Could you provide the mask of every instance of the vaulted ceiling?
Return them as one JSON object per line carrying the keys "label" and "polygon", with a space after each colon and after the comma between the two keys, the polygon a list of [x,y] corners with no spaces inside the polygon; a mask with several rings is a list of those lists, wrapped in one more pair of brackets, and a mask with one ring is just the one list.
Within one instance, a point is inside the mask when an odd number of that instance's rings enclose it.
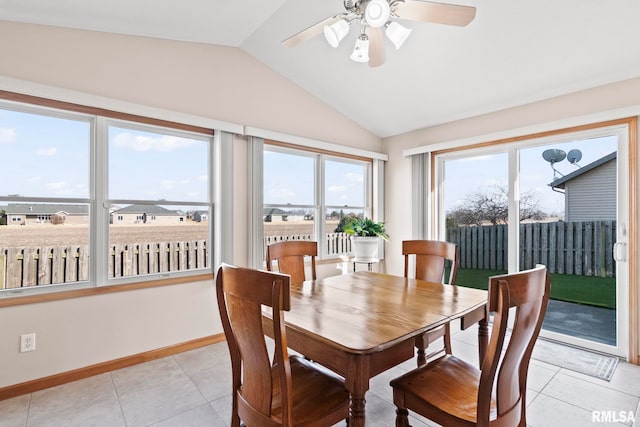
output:
{"label": "vaulted ceiling", "polygon": [[636,0],[540,0],[527,2],[508,0],[460,0],[455,3],[477,7],[476,18],[466,27],[399,21],[414,31],[398,52],[389,41],[385,41],[386,63],[376,69],[349,59],[357,35],[353,29],[337,49],[330,47],[321,35],[292,48],[281,45],[283,39],[327,17],[345,11],[342,0],[152,0],[142,1],[120,0],[0,0],[0,20],[14,21],[237,47],[273,69],[376,135],[385,137],[506,108],[613,82],[640,76],[640,3]]}

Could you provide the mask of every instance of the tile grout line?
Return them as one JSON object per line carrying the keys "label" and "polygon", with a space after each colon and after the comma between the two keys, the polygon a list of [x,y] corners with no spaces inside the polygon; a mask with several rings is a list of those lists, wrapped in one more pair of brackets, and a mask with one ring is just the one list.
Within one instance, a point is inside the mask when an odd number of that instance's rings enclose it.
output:
{"label": "tile grout line", "polygon": [[128,427],[127,419],[126,419],[122,405],[120,394],[119,394],[113,378],[112,371],[109,372],[109,376],[117,401],[118,401],[118,405],[120,409],[120,413],[122,417],[125,427]]}

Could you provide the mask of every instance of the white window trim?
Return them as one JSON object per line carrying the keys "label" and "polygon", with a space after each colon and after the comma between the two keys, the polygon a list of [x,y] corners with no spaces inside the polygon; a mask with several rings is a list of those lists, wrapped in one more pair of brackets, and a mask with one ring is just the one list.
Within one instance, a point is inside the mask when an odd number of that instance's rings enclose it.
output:
{"label": "white window trim", "polygon": [[[324,181],[323,170],[324,160],[335,160],[343,162],[352,162],[356,164],[366,164],[364,206],[349,206],[349,208],[363,209],[365,215],[371,217],[377,221],[384,221],[384,162],[386,155],[375,156],[370,163],[366,161],[351,159],[347,156],[354,154],[347,148],[326,143],[333,148],[340,147],[340,151],[332,150],[335,154],[306,151],[305,146],[324,149],[328,146],[318,147],[317,143],[313,145],[305,145],[298,148],[280,147],[276,145],[271,145],[267,148],[262,139],[255,136],[251,151],[251,165],[259,163],[261,173],[264,153],[267,150],[311,157],[315,158],[315,166],[316,176],[314,182],[314,190],[316,194],[313,205],[291,205],[291,207],[298,207],[315,209],[317,219],[319,213],[323,214],[328,207],[324,204]],[[264,203],[262,173],[257,176],[254,170],[250,185],[249,194],[253,194],[252,201],[253,205],[252,209],[253,215],[250,237],[249,253],[253,268],[262,268],[264,263],[263,244],[264,235],[262,224],[263,208],[273,205]],[[318,259],[331,259],[335,257],[325,255],[324,239],[317,238],[318,244]],[[326,233],[324,221],[314,221],[314,231],[318,237]],[[384,245],[381,241],[379,250],[380,258],[384,258]],[[358,150],[360,157],[363,153],[362,149]],[[267,136],[273,136],[272,132]],[[346,154],[342,158],[340,154]]]}

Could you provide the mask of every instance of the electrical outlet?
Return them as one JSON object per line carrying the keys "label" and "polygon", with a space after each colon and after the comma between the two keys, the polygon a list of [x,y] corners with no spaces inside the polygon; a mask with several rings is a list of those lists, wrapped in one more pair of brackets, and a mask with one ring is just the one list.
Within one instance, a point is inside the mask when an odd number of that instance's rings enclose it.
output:
{"label": "electrical outlet", "polygon": [[36,349],[36,334],[34,333],[29,333],[31,334],[27,334],[21,335],[20,340],[20,352],[24,352],[35,351]]}

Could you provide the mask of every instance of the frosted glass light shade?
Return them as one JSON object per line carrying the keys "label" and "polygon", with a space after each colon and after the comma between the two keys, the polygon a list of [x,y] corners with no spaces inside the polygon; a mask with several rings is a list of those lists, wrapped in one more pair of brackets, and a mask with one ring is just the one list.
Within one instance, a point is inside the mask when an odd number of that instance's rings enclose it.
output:
{"label": "frosted glass light shade", "polygon": [[358,62],[368,62],[369,60],[368,49],[369,51],[369,40],[367,34],[361,34],[356,41],[354,49],[350,57],[353,61]]}
{"label": "frosted glass light shade", "polygon": [[393,44],[397,50],[401,47],[408,37],[412,31],[411,29],[407,28],[396,22],[391,22],[386,25],[385,29],[385,33],[389,39]]}
{"label": "frosted glass light shade", "polygon": [[349,24],[346,20],[342,19],[330,25],[324,27],[324,34],[327,41],[332,47],[337,48],[341,40],[348,34],[349,30]]}

